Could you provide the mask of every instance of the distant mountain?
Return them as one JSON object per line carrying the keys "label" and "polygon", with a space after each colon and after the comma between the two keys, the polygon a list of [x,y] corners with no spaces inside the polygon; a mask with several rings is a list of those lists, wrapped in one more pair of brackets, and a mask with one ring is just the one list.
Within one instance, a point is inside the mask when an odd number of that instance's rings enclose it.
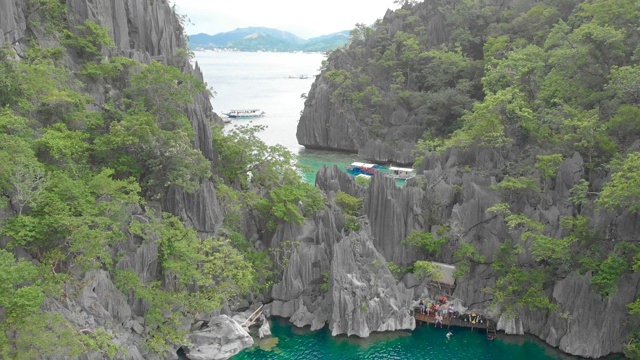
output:
{"label": "distant mountain", "polygon": [[336,33],[320,36],[306,40],[288,32],[276,29],[260,27],[250,27],[246,28],[239,28],[232,31],[210,35],[202,33],[193,35],[189,35],[189,47],[192,49],[207,49],[220,48],[235,49],[243,51],[293,51],[322,52],[335,49],[343,45],[348,42],[350,31],[347,30]]}
{"label": "distant mountain", "polygon": [[307,42],[302,45],[302,51],[311,52],[321,52],[335,49],[347,43],[350,37],[350,30],[345,30],[340,32],[308,39]]}

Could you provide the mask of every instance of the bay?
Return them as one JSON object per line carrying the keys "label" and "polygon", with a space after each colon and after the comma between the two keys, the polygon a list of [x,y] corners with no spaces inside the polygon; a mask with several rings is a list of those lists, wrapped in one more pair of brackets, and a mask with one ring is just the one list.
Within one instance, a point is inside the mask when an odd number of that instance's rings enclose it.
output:
{"label": "bay", "polygon": [[[316,171],[323,165],[337,165],[341,168],[358,159],[357,155],[338,152],[308,150],[298,144],[295,134],[300,114],[304,106],[303,94],[308,93],[324,58],[324,54],[262,52],[258,53],[204,51],[195,53],[196,59],[204,74],[204,79],[217,94],[211,103],[218,114],[234,109],[258,108],[266,112],[266,117],[249,120],[231,120],[229,127],[248,125],[266,125],[266,129],[258,134],[267,145],[280,144],[299,156],[299,163],[308,166],[312,169],[304,174],[308,182],[314,183]],[[274,319],[272,332],[278,343],[269,351],[261,350],[257,339],[257,345],[238,354],[233,359],[426,359],[434,360],[467,359],[507,360],[577,359],[545,345],[540,341],[530,337],[516,336],[501,337],[494,341],[488,341],[482,332],[472,332],[467,329],[451,329],[455,336],[447,342],[445,335],[447,330],[419,326],[415,331],[374,334],[369,339],[359,339],[345,336],[331,337],[327,329],[314,332],[296,328],[283,319]],[[302,80],[299,75],[307,75]]]}
{"label": "bay", "polygon": [[[212,102],[214,111],[220,114],[225,113],[232,109],[258,108],[266,112],[266,117],[251,119],[232,119],[230,126],[251,125],[264,125],[268,128],[261,134],[261,139],[269,145],[281,144],[294,153],[298,153],[302,147],[298,144],[295,136],[297,123],[304,105],[304,100],[301,95],[308,92],[325,56],[319,53],[238,52],[223,52],[205,51],[196,53],[196,59],[204,74],[205,81],[216,93]],[[299,79],[300,75],[306,75],[307,79]]]}
{"label": "bay", "polygon": [[205,83],[216,92],[212,102],[213,110],[220,115],[232,109],[258,108],[266,112],[265,117],[250,119],[232,119],[228,127],[259,125],[267,126],[265,130],[259,133],[260,138],[268,145],[281,145],[299,156],[299,163],[310,168],[304,174],[306,180],[313,184],[317,170],[323,165],[337,165],[342,168],[358,159],[357,155],[340,152],[309,150],[298,144],[296,137],[296,131],[301,112],[304,107],[304,99],[302,95],[308,93],[325,57],[322,53],[237,52],[195,51],[196,60],[203,72]]}

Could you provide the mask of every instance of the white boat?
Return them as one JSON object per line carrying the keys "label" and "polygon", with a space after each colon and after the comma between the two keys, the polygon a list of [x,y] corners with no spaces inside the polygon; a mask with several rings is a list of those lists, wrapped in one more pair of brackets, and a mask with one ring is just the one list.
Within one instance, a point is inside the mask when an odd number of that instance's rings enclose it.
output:
{"label": "white boat", "polygon": [[226,114],[225,116],[224,114],[219,116],[222,121],[224,124],[228,124],[232,122],[231,121],[230,119]]}
{"label": "white boat", "polygon": [[230,118],[252,118],[261,117],[265,115],[265,112],[258,109],[239,109],[235,110],[231,110],[227,113],[222,113],[225,115],[229,117]]}
{"label": "white boat", "polygon": [[415,170],[411,168],[391,167],[389,167],[389,169],[390,173],[387,175],[395,179],[401,179],[406,180],[412,178],[416,176]]}

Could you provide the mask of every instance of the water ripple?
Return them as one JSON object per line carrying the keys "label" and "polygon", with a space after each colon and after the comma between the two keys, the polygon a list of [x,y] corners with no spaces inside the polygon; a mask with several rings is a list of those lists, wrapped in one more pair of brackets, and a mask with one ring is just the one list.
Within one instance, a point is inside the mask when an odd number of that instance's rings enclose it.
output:
{"label": "water ripple", "polygon": [[367,339],[346,336],[332,337],[326,329],[315,332],[311,332],[306,329],[298,329],[282,319],[273,319],[272,324],[273,336],[280,338],[278,344],[272,351],[268,352],[255,347],[244,351],[231,359],[238,360],[250,359],[255,360],[285,360],[289,359],[320,360],[466,360],[538,360],[557,359],[568,360],[577,358],[569,356],[547,346],[538,341],[528,337],[503,337],[489,342],[483,332],[459,328],[451,329],[453,336],[449,341],[446,337],[447,329],[437,329],[425,326],[417,328],[414,332],[398,332],[373,334]]}

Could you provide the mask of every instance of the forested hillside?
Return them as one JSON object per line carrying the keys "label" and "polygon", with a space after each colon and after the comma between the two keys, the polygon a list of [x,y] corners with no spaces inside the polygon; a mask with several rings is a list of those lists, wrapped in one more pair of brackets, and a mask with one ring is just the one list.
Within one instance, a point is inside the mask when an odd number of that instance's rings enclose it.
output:
{"label": "forested hillside", "polygon": [[[640,136],[640,2],[632,0],[599,0],[483,1],[433,0],[424,2],[408,1],[371,27],[357,26],[350,46],[332,53],[308,96],[298,128],[297,138],[305,147],[350,150],[376,162],[414,163],[420,175],[415,185],[425,191],[420,216],[423,223],[414,227],[421,231],[409,237],[402,243],[424,251],[422,258],[473,266],[470,273],[458,279],[457,295],[483,304],[516,322],[510,331],[534,333],[553,345],[582,356],[601,356],[601,344],[579,350],[580,336],[607,336],[609,326],[573,326],[579,317],[595,317],[597,322],[619,321],[631,332],[625,351],[637,358],[637,271],[639,266]],[[387,259],[405,263],[408,259],[388,247]]]}
{"label": "forested hillside", "polygon": [[381,174],[362,184],[335,167],[320,169],[315,187],[303,182],[295,168],[295,157],[280,146],[266,146],[256,135],[260,128],[241,128],[223,132],[209,102],[211,94],[188,50],[180,16],[163,0],[0,0],[0,289],[0,357],[8,359],[106,358],[163,359],[204,352],[209,356],[231,356],[254,341],[233,317],[264,304],[265,315],[287,317],[297,326],[328,327],[332,333],[366,337],[373,332],[415,328],[412,302],[437,293],[431,260],[456,265],[456,285],[452,295],[460,304],[498,319],[498,329],[513,334],[530,333],[568,353],[594,358],[624,351],[631,358],[639,358],[640,222],[640,4],[634,0],[465,1],[407,2],[371,27],[357,26],[350,45],[331,54],[307,98],[297,135],[305,146],[357,151],[369,159],[415,164],[418,176],[401,188]]}
{"label": "forested hillside", "polygon": [[[385,146],[444,138],[463,127],[476,108],[487,113],[507,100],[510,113],[503,115],[501,126],[524,124],[525,136],[542,138],[543,134],[529,134],[535,123],[544,121],[539,131],[562,124],[569,111],[561,106],[583,111],[599,111],[599,122],[619,125],[627,106],[633,106],[633,92],[625,91],[633,78],[634,65],[637,61],[638,31],[634,24],[637,19],[637,4],[632,1],[614,2],[552,1],[474,1],[429,1],[404,7],[388,14],[372,27],[360,26],[355,30],[351,45],[347,49],[334,52],[326,64],[322,79],[310,94],[298,131],[298,138],[304,146],[336,148],[360,152],[373,159],[408,162],[406,158],[386,151]],[[311,126],[320,122],[331,124],[337,134],[323,134]],[[609,135],[626,147],[632,137],[622,137],[612,128]],[[530,110],[533,118],[529,121],[520,122],[519,108]],[[455,134],[461,140],[471,129]],[[329,112],[336,115],[328,119]]]}
{"label": "forested hillside", "polygon": [[[271,232],[281,222],[300,222],[323,205],[319,191],[302,181],[293,167],[293,156],[281,147],[268,147],[255,137],[255,128],[224,135],[209,102],[210,94],[197,67],[192,67],[180,16],[164,1],[102,2],[43,0],[2,0],[0,24],[0,192],[0,355],[3,359],[84,358],[176,358],[176,349],[189,346],[188,332],[205,328],[215,311],[241,295],[260,296],[269,285],[276,268],[266,247],[256,249],[244,237],[252,231]],[[252,227],[248,231],[242,217],[251,212]]]}

